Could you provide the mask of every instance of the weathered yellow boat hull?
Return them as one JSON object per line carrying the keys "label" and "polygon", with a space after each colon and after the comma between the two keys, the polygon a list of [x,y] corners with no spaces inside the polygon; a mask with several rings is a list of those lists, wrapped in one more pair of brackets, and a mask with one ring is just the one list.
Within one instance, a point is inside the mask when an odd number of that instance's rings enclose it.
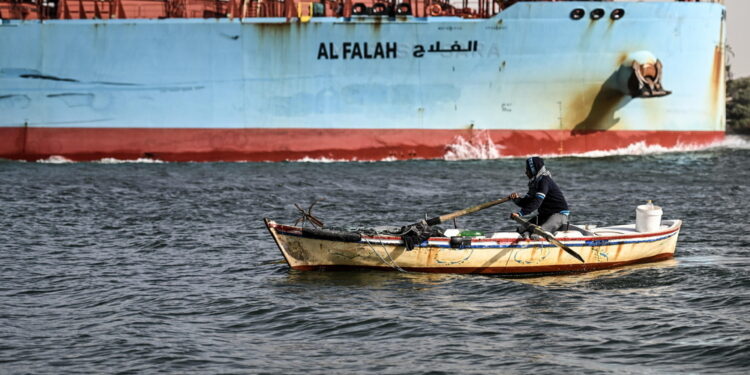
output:
{"label": "weathered yellow boat hull", "polygon": [[469,246],[462,248],[451,248],[447,237],[431,238],[412,250],[408,251],[398,237],[376,236],[361,236],[360,241],[314,238],[303,232],[302,228],[280,225],[267,220],[268,228],[287,262],[295,270],[366,268],[446,273],[524,274],[579,272],[616,267],[631,264],[664,260],[674,256],[681,223],[680,219],[665,222],[657,232],[639,233],[630,225],[597,229],[596,236],[584,237],[577,232],[558,235],[559,240],[580,254],[585,259],[582,263],[559,248],[544,240],[526,240],[506,237],[474,239]]}

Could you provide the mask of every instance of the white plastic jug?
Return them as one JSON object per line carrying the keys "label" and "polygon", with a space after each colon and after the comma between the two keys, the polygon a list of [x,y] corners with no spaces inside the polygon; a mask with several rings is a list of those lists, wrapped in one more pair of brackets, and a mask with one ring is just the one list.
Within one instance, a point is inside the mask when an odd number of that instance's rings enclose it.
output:
{"label": "white plastic jug", "polygon": [[653,232],[658,230],[661,224],[661,219],[663,212],[661,207],[653,205],[652,201],[650,199],[647,204],[637,206],[636,213],[636,231],[641,232]]}

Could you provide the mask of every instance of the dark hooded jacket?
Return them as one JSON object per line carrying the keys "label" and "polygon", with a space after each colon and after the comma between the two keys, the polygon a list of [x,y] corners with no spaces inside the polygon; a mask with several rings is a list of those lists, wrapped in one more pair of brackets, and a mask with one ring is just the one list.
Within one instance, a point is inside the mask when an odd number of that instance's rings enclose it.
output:
{"label": "dark hooded jacket", "polygon": [[551,175],[545,168],[543,159],[539,157],[527,158],[526,165],[526,169],[532,177],[529,182],[529,189],[526,195],[513,201],[521,208],[519,213],[522,217],[530,214],[537,209],[539,213],[539,223],[544,223],[553,213],[561,213],[567,215],[570,213],[568,205],[562,192],[556,183],[552,180]]}

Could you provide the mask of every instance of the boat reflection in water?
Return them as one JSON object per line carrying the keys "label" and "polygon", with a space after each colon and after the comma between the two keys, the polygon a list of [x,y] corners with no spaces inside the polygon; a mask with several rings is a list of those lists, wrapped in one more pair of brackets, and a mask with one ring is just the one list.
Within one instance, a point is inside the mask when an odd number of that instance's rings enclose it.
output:
{"label": "boat reflection in water", "polygon": [[[673,258],[658,262],[628,265],[614,269],[609,269],[580,273],[531,277],[514,277],[509,279],[520,283],[546,287],[563,287],[582,284],[594,281],[612,280],[628,276],[647,270],[666,270],[674,268],[681,262]],[[508,276],[503,276],[503,278],[508,278]]]}
{"label": "boat reflection in water", "polygon": [[[284,280],[287,284],[303,285],[353,287],[372,287],[407,288],[413,290],[428,289],[462,280],[472,279],[484,283],[486,278],[478,278],[474,275],[442,274],[414,272],[393,273],[376,270],[369,270],[329,272],[311,272],[290,270]],[[650,263],[628,265],[614,269],[609,269],[580,273],[526,277],[499,275],[482,275],[488,278],[501,279],[522,284],[544,287],[568,287],[598,281],[615,281],[620,278],[633,276],[646,271],[666,271],[674,268],[681,263],[674,258],[663,261]]]}

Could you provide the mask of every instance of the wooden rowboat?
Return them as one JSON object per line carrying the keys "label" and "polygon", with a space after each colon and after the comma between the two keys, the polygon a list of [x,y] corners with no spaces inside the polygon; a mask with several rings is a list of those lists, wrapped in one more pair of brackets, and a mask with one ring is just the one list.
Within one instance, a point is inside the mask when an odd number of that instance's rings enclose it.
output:
{"label": "wooden rowboat", "polygon": [[283,225],[265,218],[266,226],[290,267],[296,270],[341,269],[361,268],[440,273],[471,273],[517,275],[527,275],[591,271],[633,264],[665,260],[673,257],[682,220],[664,220],[656,231],[644,233],[637,232],[633,224],[588,229],[588,234],[573,230],[555,233],[555,238],[582,256],[583,263],[545,239],[523,239],[515,232],[494,233],[488,236],[453,238],[447,236],[431,237],[411,250],[407,249],[399,236],[369,232],[354,232],[307,228]]}

